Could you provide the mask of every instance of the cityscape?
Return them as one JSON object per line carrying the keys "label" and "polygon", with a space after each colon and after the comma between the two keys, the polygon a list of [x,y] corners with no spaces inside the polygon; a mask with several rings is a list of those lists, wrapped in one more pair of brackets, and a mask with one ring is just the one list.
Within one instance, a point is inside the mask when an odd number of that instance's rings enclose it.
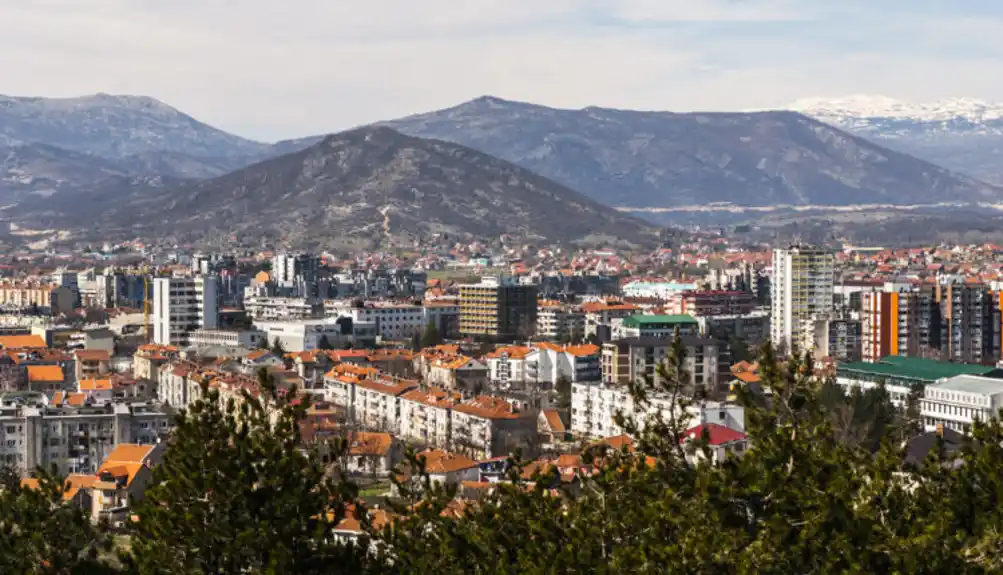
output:
{"label": "cityscape", "polygon": [[0,88],[0,575],[388,574],[773,573],[990,574],[1003,572],[1003,77],[1003,7],[981,0],[952,3],[795,3],[778,0],[473,2],[242,3],[24,0],[0,7],[0,45],[8,53]]}

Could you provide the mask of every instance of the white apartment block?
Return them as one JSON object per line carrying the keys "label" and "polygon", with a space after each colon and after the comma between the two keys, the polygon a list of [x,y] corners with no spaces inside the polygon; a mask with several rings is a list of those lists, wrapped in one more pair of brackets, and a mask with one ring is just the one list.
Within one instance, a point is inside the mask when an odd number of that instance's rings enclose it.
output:
{"label": "white apartment block", "polygon": [[249,296],[244,299],[243,305],[249,316],[255,320],[267,320],[284,321],[317,318],[323,316],[323,303],[315,299],[298,297]]}
{"label": "white apartment block", "polygon": [[812,345],[814,333],[806,332],[806,326],[813,325],[815,320],[828,318],[832,311],[835,273],[835,258],[833,253],[824,249],[810,246],[799,245],[784,249],[774,249],[773,256],[772,309],[771,318],[771,338],[774,346],[783,346],[789,351],[794,344],[803,350]]}
{"label": "white apartment block", "polygon": [[537,336],[553,340],[570,340],[576,338],[584,338],[586,319],[584,312],[562,306],[539,306],[537,315],[536,332]]}
{"label": "white apartment block", "polygon": [[[385,340],[397,340],[410,339],[416,335],[420,337],[424,332],[430,319],[437,319],[426,314],[426,309],[422,306],[410,304],[376,302],[367,304],[363,307],[356,307],[348,303],[343,303],[329,310],[328,314],[343,317],[351,317],[354,323],[374,323],[377,328],[377,333]],[[436,309],[435,313],[443,313]],[[457,306],[455,313],[459,314]]]}
{"label": "white apartment block", "polygon": [[[623,434],[624,430],[615,422],[615,415],[619,412],[635,418],[642,431],[648,419],[660,414],[667,422],[674,410],[669,398],[651,392],[649,399],[651,403],[644,412],[638,410],[626,386],[605,384],[594,382],[572,384],[571,432],[577,437],[588,438],[601,438]],[[690,408],[687,415],[686,428],[705,423],[715,423],[740,431],[744,431],[745,423],[744,410],[741,406],[727,403],[707,402],[702,405]]]}
{"label": "white apartment block", "polygon": [[563,346],[547,343],[540,343],[530,347],[512,346],[501,348],[485,356],[490,381],[501,383],[523,384],[530,383],[547,383],[553,385],[562,377],[574,381],[598,381],[601,376],[601,349],[593,345]]}
{"label": "white apartment block", "polygon": [[197,347],[249,348],[257,348],[265,337],[265,333],[259,330],[221,329],[199,329],[192,332],[189,336],[189,345]]}
{"label": "white apartment block", "polygon": [[460,394],[439,389],[421,390],[413,388],[401,397],[401,409],[399,423],[399,434],[403,440],[433,447],[448,448],[452,437],[451,418],[452,409],[461,399]]}
{"label": "white apartment block", "polygon": [[940,425],[959,432],[968,433],[976,419],[986,421],[996,417],[1003,405],[1003,379],[972,375],[961,375],[939,380],[935,383],[925,386],[923,396],[920,402],[920,410],[926,430],[934,430]]}
{"label": "white apartment block", "polygon": [[70,406],[24,405],[7,403],[0,405],[0,460],[25,472],[32,470],[39,466],[47,467],[54,464],[61,474],[79,473],[92,474],[116,445],[121,443],[154,444],[167,432],[171,424],[171,416],[149,404],[136,402]]}
{"label": "white apartment block", "polygon": [[214,329],[218,327],[218,290],[216,278],[211,276],[194,278],[155,278],[153,289],[153,312],[154,343],[162,345],[188,346],[190,333],[199,329]]}
{"label": "white apartment block", "polygon": [[325,377],[325,395],[334,404],[345,408],[350,418],[357,422],[367,431],[384,431],[393,434],[398,434],[401,409],[400,397],[407,392],[418,387],[418,383],[407,380],[394,380],[388,379],[378,380],[344,376],[338,377]]}
{"label": "white apartment block", "polygon": [[320,261],[317,256],[309,254],[278,254],[273,257],[271,274],[276,284],[285,287],[291,287],[301,281],[310,282],[315,280]]}

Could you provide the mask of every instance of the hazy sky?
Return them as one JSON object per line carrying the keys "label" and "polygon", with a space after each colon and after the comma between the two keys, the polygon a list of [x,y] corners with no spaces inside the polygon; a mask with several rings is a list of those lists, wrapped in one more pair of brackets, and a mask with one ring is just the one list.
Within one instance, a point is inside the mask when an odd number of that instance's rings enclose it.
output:
{"label": "hazy sky", "polygon": [[214,125],[252,138],[275,139],[318,133],[453,105],[484,94],[562,107],[604,106],[684,111],[775,107],[803,97],[874,93],[918,101],[958,95],[1003,100],[1003,2],[996,0],[139,0],[0,0],[0,93],[11,95],[69,96],[98,92],[141,94],[156,97]]}

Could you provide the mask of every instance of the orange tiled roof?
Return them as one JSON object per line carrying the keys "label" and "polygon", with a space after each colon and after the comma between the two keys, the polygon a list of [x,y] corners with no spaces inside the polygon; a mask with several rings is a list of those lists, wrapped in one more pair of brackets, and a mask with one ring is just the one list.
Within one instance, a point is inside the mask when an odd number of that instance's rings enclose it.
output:
{"label": "orange tiled roof", "polygon": [[563,433],[567,430],[557,409],[544,409],[543,413],[548,425],[553,432],[558,433]]}
{"label": "orange tiled roof", "polygon": [[90,361],[110,361],[110,353],[106,350],[76,350],[74,354],[77,360]]}
{"label": "orange tiled roof", "polygon": [[518,419],[521,415],[513,409],[512,404],[502,398],[489,396],[479,396],[471,400],[462,403],[453,407],[453,410],[459,412],[487,419]]}
{"label": "orange tiled roof", "polygon": [[524,359],[532,350],[532,348],[524,346],[506,346],[497,349],[494,351],[489,353],[484,357],[494,359],[501,358],[503,354],[508,356],[509,359]]}
{"label": "orange tiled roof", "polygon": [[377,455],[384,456],[388,454],[392,445],[393,439],[391,435],[387,433],[373,432],[356,432],[349,434],[348,440],[348,453],[355,456],[364,455]]}
{"label": "orange tiled roof", "polygon": [[120,443],[110,452],[106,458],[106,462],[133,463],[142,463],[150,454],[154,450],[154,445],[144,445]]}
{"label": "orange tiled roof", "polygon": [[78,382],[78,390],[82,392],[85,391],[110,391],[112,388],[112,383],[110,379],[85,379]]}
{"label": "orange tiled roof", "polygon": [[31,383],[59,383],[64,381],[64,375],[62,370],[59,366],[51,365],[28,365],[27,370],[28,381]]}
{"label": "orange tiled roof", "polygon": [[6,336],[0,336],[0,347],[5,349],[20,348],[46,348],[48,347],[42,337],[37,335],[8,335]]}
{"label": "orange tiled roof", "polygon": [[425,458],[425,470],[429,473],[449,473],[466,469],[477,467],[478,463],[471,459],[461,455],[453,454],[440,449],[422,451],[418,456]]}

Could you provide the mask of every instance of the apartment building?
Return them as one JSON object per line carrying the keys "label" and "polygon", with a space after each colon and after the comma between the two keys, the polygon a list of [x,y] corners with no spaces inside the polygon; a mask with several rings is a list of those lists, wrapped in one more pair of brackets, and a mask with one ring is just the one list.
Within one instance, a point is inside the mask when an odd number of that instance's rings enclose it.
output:
{"label": "apartment building", "polygon": [[399,436],[404,440],[431,447],[449,447],[452,436],[452,419],[451,415],[453,407],[462,401],[462,396],[458,393],[432,387],[431,389],[412,389],[401,396],[400,404],[401,408],[398,429]]}
{"label": "apartment building", "polygon": [[325,376],[326,395],[334,404],[345,408],[350,418],[368,430],[397,433],[401,414],[400,397],[409,391],[420,387],[416,381],[385,378],[375,375],[360,376],[347,374]]}
{"label": "apartment building", "polygon": [[216,329],[218,325],[218,290],[216,277],[191,278],[155,278],[153,282],[153,315],[154,343],[161,345],[188,346],[191,332],[200,329]]}
{"label": "apartment building", "polygon": [[154,381],[158,381],[160,369],[171,362],[176,356],[178,352],[178,348],[171,346],[162,346],[154,344],[147,344],[139,347],[133,357],[133,372],[136,378]]}
{"label": "apartment building", "polygon": [[243,304],[244,308],[250,317],[255,320],[278,321],[290,321],[320,318],[324,316],[324,305],[322,300],[306,297],[277,297],[253,295],[244,298]]}
{"label": "apartment building", "polygon": [[689,315],[633,315],[620,320],[613,320],[612,339],[639,338],[652,338],[671,339],[678,329],[680,336],[691,336],[699,334],[699,324],[696,319]]}
{"label": "apartment building", "polygon": [[68,287],[57,284],[38,282],[1,282],[0,287],[0,309],[7,311],[36,311],[43,314],[58,315],[71,312],[74,307],[75,299],[74,292]]}
{"label": "apartment building", "polygon": [[[605,383],[625,388],[628,383],[642,381],[646,378],[656,382],[659,380],[658,367],[666,361],[672,342],[662,338],[627,338],[604,344],[601,353],[601,380]],[[681,340],[685,350],[684,368],[689,376],[689,384],[715,390],[726,383],[730,364],[730,357],[725,344],[715,339],[692,336],[683,336]]]}
{"label": "apartment building", "polygon": [[[918,356],[920,352],[920,339],[918,335],[922,322],[919,303],[922,295],[915,292],[886,291],[860,292],[861,310],[861,330],[862,360],[866,362],[876,362],[887,356]],[[926,323],[931,320],[927,316]]]}
{"label": "apartment building", "polygon": [[195,347],[202,347],[240,348],[251,349],[259,347],[262,343],[267,341],[265,332],[255,329],[196,329],[189,334],[189,345]]}
{"label": "apartment building", "polygon": [[815,358],[827,358],[839,362],[856,362],[861,360],[862,352],[862,321],[847,319],[824,319],[814,321],[813,332],[813,345]]}
{"label": "apartment building", "polygon": [[484,277],[479,283],[460,286],[460,334],[471,336],[480,336],[497,339],[527,338],[536,332],[537,310],[537,286],[521,284],[514,277]]}
{"label": "apartment building", "polygon": [[117,445],[122,443],[155,444],[167,432],[171,424],[171,417],[153,405],[141,402],[96,404],[84,401],[82,394],[65,394],[58,392],[49,404],[22,404],[5,403],[0,406],[0,459],[24,472],[40,466],[47,467],[54,464],[60,473],[95,473],[98,466]]}
{"label": "apartment building", "polygon": [[771,330],[774,345],[789,350],[795,345],[802,349],[811,346],[813,333],[805,333],[805,328],[816,320],[828,318],[832,312],[835,274],[835,258],[833,253],[823,248],[805,245],[794,245],[787,248],[776,248],[773,253],[773,280]]}
{"label": "apartment building", "polygon": [[110,370],[111,357],[110,353],[104,350],[74,350],[75,366],[75,377],[76,381],[99,378],[108,374]]}
{"label": "apartment building", "polygon": [[480,396],[456,405],[451,410],[452,449],[457,452],[479,460],[508,455],[518,448],[529,450],[536,435],[538,413],[534,411],[519,412],[511,403],[501,398],[486,396]]}
{"label": "apartment building", "polygon": [[538,306],[536,336],[550,340],[563,341],[579,340],[585,338],[585,314],[578,308],[553,302],[541,302]]}
{"label": "apartment building", "polygon": [[666,422],[676,413],[686,426],[714,423],[740,431],[745,429],[744,407],[726,402],[709,401],[691,407],[680,416],[677,406],[673,405],[669,396],[657,393],[649,393],[649,404],[643,410],[636,405],[626,386],[596,382],[581,382],[572,384],[571,431],[574,436],[580,438],[600,438],[621,435],[625,430],[615,422],[617,413],[633,418],[641,431],[658,415]]}
{"label": "apartment building", "polygon": [[687,291],[673,297],[670,303],[669,310],[674,314],[687,314],[695,317],[729,315],[745,315],[756,309],[758,303],[754,294],[743,291],[721,290],[709,290],[707,291]]}
{"label": "apartment building", "polygon": [[941,350],[945,357],[953,361],[969,363],[981,363],[994,360],[1000,356],[1000,307],[994,307],[994,296],[983,284],[959,283],[937,284],[935,296],[940,305],[940,334]]}

